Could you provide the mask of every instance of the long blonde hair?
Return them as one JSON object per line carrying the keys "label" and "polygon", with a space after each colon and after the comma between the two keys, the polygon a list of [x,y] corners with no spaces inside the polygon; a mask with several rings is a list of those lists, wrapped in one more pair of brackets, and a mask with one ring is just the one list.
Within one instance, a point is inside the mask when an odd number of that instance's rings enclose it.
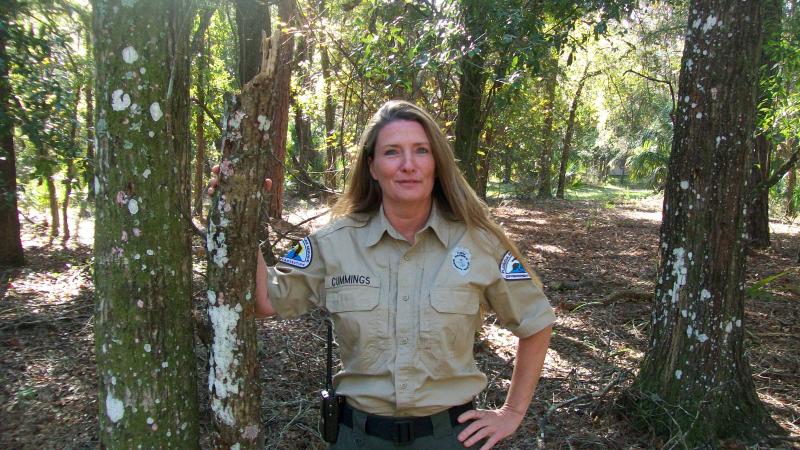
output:
{"label": "long blonde hair", "polygon": [[[468,230],[480,229],[493,235],[528,269],[527,265],[518,248],[506,235],[502,229],[490,216],[488,207],[479,197],[468,183],[458,167],[450,144],[438,125],[428,113],[416,105],[402,100],[391,100],[382,105],[372,117],[366,126],[359,142],[356,157],[348,176],[344,192],[339,198],[332,208],[332,217],[343,217],[351,214],[375,212],[379,209],[382,199],[381,189],[377,181],[371,177],[369,162],[374,153],[377,138],[382,128],[393,121],[404,120],[418,122],[424,129],[428,137],[435,162],[436,174],[432,195],[441,210],[466,224]],[[535,274],[529,269],[528,274],[535,278]]]}

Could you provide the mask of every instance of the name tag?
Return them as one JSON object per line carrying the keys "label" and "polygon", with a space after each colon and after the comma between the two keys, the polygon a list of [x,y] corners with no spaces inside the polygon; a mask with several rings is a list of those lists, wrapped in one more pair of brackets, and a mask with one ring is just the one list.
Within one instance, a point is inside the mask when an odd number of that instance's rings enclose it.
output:
{"label": "name tag", "polygon": [[328,285],[329,288],[334,288],[344,286],[372,286],[372,281],[370,275],[356,274],[343,274],[341,275],[336,275],[329,278]]}

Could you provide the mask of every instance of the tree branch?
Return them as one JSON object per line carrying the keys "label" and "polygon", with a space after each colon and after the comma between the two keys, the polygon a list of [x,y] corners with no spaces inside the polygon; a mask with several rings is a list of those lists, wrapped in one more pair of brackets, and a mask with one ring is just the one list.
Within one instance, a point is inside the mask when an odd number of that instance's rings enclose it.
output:
{"label": "tree branch", "polygon": [[199,107],[204,111],[206,115],[212,119],[212,121],[220,132],[223,133],[224,131],[219,121],[215,119],[214,114],[209,110],[204,102],[201,102],[197,97],[192,97],[191,99],[194,104]]}
{"label": "tree branch", "polygon": [[758,184],[753,190],[749,199],[749,203],[753,203],[760,194],[774,185],[787,173],[795,166],[800,155],[800,149],[796,149],[785,163],[779,168],[767,179]]}
{"label": "tree branch", "polygon": [[673,117],[676,109],[676,105],[674,91],[672,84],[669,80],[665,80],[646,75],[636,71],[632,69],[627,69],[623,74],[623,76],[628,73],[632,73],[641,77],[657,83],[667,84],[669,88],[672,101],[672,115]]}

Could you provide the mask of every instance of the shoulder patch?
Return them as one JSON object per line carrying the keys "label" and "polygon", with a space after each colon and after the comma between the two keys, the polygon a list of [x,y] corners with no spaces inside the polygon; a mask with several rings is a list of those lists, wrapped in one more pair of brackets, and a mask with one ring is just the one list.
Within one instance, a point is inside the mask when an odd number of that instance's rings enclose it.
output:
{"label": "shoulder patch", "polygon": [[507,251],[503,257],[499,267],[502,278],[508,280],[531,280],[530,276],[526,271],[524,267],[519,261],[510,251]]}
{"label": "shoulder patch", "polygon": [[310,241],[307,236],[300,241],[285,255],[280,257],[279,260],[284,263],[293,266],[301,268],[305,268],[309,266],[312,260],[313,254],[312,246]]}

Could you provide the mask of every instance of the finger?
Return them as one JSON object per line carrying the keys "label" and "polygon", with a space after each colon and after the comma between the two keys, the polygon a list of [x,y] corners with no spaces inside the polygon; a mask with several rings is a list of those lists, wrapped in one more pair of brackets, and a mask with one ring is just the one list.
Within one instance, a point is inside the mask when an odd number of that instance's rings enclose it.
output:
{"label": "finger", "polygon": [[475,433],[464,442],[465,447],[470,447],[474,445],[494,432],[488,427],[483,427]]}
{"label": "finger", "polygon": [[218,174],[220,170],[220,168],[219,164],[217,164],[213,166],[211,170],[213,174]]}
{"label": "finger", "polygon": [[480,429],[486,424],[478,420],[476,420],[471,423],[460,433],[459,433],[457,437],[459,441],[464,442],[467,440],[475,433]]}
{"label": "finger", "polygon": [[213,194],[215,193],[215,187],[212,186],[208,188],[207,192],[209,197],[214,195]]}
{"label": "finger", "polygon": [[273,182],[271,179],[267,178],[264,181],[264,189],[268,191],[270,191],[272,187],[273,183]]}
{"label": "finger", "polygon": [[474,410],[469,410],[461,414],[457,419],[458,423],[463,423],[471,419],[476,419],[480,418],[479,412],[480,411],[472,409]]}

